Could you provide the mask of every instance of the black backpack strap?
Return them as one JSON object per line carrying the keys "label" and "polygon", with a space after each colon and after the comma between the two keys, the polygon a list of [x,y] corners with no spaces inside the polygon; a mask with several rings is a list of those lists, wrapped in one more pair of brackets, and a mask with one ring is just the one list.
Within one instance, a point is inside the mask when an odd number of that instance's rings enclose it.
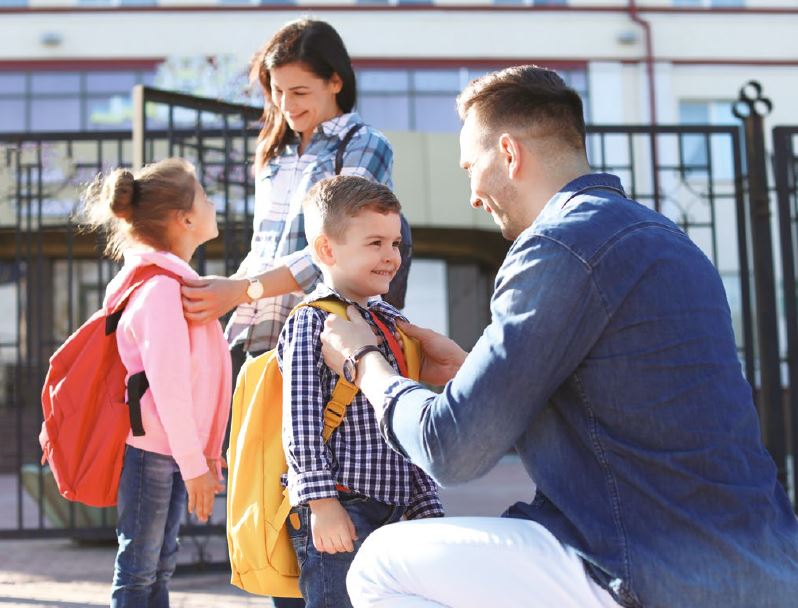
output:
{"label": "black backpack strap", "polygon": [[339,175],[343,167],[343,157],[348,144],[359,129],[364,126],[361,122],[351,127],[342,139],[337,150],[335,160],[334,171],[335,175]]}
{"label": "black backpack strap", "polygon": [[145,436],[142,419],[140,400],[149,388],[149,383],[144,370],[129,377],[127,386],[129,415],[132,432],[134,436]]}

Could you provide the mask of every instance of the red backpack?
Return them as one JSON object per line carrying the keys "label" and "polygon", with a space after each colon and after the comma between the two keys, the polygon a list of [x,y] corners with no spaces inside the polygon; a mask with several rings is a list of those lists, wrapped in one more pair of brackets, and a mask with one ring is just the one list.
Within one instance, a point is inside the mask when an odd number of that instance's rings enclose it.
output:
{"label": "red backpack", "polygon": [[52,356],[42,392],[43,423],[39,439],[43,451],[42,464],[48,461],[60,492],[67,499],[98,507],[116,505],[126,439],[130,430],[137,436],[145,435],[141,420],[140,400],[149,386],[144,371],[130,376],[127,387],[129,403],[125,403],[125,377],[127,373],[119,355],[115,331],[131,295],[148,280],[157,275],[166,275],[180,281],[179,276],[155,265],[148,265],[137,270],[131,279],[131,284],[113,308],[99,310],[71,336]]}

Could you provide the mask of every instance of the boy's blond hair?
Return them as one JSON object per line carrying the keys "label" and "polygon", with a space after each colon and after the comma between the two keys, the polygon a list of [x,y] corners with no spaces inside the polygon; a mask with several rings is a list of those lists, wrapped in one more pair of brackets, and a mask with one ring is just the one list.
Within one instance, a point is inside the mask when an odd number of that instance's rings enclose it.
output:
{"label": "boy's blond hair", "polygon": [[305,229],[308,242],[312,242],[320,233],[338,242],[343,242],[346,230],[350,220],[364,210],[371,210],[383,214],[400,213],[401,205],[392,191],[388,187],[361,177],[340,175],[319,181],[308,192],[303,202],[303,208],[305,219]]}

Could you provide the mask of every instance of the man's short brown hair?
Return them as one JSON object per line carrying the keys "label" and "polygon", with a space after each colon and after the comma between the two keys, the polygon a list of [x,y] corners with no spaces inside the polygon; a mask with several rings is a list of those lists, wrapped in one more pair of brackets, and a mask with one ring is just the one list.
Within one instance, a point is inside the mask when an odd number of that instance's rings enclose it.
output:
{"label": "man's short brown hair", "polygon": [[491,131],[522,127],[533,129],[537,136],[555,137],[577,149],[585,149],[585,126],[582,101],[578,94],[566,84],[555,71],[533,65],[521,65],[489,73],[470,82],[457,98],[457,108],[460,118],[464,120],[470,111],[476,111],[480,121]]}
{"label": "man's short brown hair", "polygon": [[388,187],[361,177],[340,175],[319,181],[309,190],[303,202],[303,208],[305,216],[305,229],[309,242],[321,233],[339,242],[343,240],[350,219],[367,209],[384,214],[393,213],[400,213],[401,205],[393,192]]}

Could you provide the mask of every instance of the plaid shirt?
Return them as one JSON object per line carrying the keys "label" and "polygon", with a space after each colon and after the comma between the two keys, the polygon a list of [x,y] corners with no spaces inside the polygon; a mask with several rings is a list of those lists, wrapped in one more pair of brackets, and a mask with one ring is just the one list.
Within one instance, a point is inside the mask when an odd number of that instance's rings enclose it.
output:
{"label": "plaid shirt", "polygon": [[[310,293],[321,279],[319,269],[313,264],[305,236],[302,203],[307,192],[317,181],[334,175],[335,156],[342,139],[353,125],[363,123],[357,113],[348,113],[324,122],[317,127],[306,150],[299,157],[297,140],[289,144],[283,152],[264,166],[257,175],[254,214],[254,228],[250,251],[237,272],[237,276],[255,276],[275,267],[287,266],[304,293]],[[231,345],[243,342],[246,352],[258,352],[273,348],[288,314],[301,299],[303,292],[297,292],[259,300],[251,304],[242,304],[234,312],[224,334]],[[365,125],[356,132],[346,147],[341,174],[360,176],[392,187],[391,177],[393,154],[390,144],[382,134]]]}
{"label": "plaid shirt", "polygon": [[[288,464],[287,485],[292,506],[311,500],[338,496],[336,484],[345,486],[351,490],[387,504],[407,506],[406,517],[412,519],[444,515],[435,482],[421,470],[387,445],[380,433],[373,409],[364,395],[359,392],[347,409],[346,416],[327,444],[322,439],[323,411],[331,396],[339,377],[325,365],[322,357],[320,335],[328,312],[305,306],[289,318],[280,336],[277,348],[278,361],[284,377],[283,440]],[[376,312],[392,332],[401,313],[378,297],[369,300],[369,309]],[[351,304],[323,283],[304,301],[308,302],[333,296]],[[397,371],[398,365],[389,347],[383,342],[381,352]],[[372,327],[376,327],[369,315],[362,307],[358,307]]]}

